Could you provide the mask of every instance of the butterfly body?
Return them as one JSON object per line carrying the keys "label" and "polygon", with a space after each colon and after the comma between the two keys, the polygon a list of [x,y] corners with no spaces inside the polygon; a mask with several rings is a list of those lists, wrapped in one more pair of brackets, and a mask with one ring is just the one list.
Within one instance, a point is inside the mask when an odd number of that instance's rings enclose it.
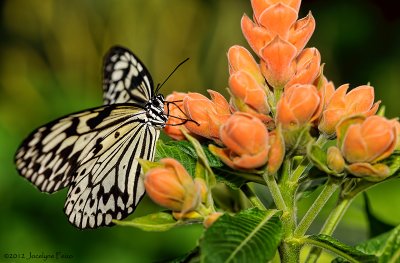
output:
{"label": "butterfly body", "polygon": [[141,169],[138,159],[153,160],[155,152],[155,145],[161,129],[165,127],[168,118],[164,113],[164,98],[161,94],[155,95],[151,76],[141,61],[127,49],[120,47],[113,47],[105,57],[103,87],[104,105],[99,107],[82,111],[64,116],[41,127],[32,132],[22,143],[15,156],[15,163],[20,174],[34,184],[40,191],[50,193],[57,191],[65,187],[69,188],[64,210],[70,222],[79,228],[94,228],[112,224],[112,219],[121,219],[132,213],[143,196],[145,191],[140,175]]}

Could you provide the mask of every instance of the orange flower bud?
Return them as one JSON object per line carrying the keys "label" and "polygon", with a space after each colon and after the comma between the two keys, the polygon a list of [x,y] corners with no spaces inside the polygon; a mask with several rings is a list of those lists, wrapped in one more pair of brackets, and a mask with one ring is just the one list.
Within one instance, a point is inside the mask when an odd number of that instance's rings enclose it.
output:
{"label": "orange flower bud", "polygon": [[285,85],[293,76],[295,72],[295,63],[293,63],[296,56],[297,50],[292,44],[282,39],[278,35],[276,37],[263,48],[262,47],[261,54],[262,60],[260,66],[261,66],[261,70],[268,83],[274,88],[282,89]]}
{"label": "orange flower bud", "polygon": [[360,114],[366,116],[370,116],[375,114],[378,109],[380,102],[374,103],[374,91],[373,87],[366,85],[360,86],[352,90],[346,94],[346,93],[350,85],[346,84],[341,86],[335,91],[323,112],[322,117],[320,123],[318,127],[320,131],[328,135],[333,135],[335,131],[335,127],[341,119],[353,115]]}
{"label": "orange flower bud", "polygon": [[260,85],[264,85],[265,81],[263,76],[261,73],[259,66],[254,59],[250,52],[245,48],[238,45],[235,45],[228,49],[229,73],[232,74],[238,71],[244,71],[252,76],[256,82]]}
{"label": "orange flower bud", "polygon": [[263,11],[256,19],[258,23],[270,31],[274,35],[279,35],[283,39],[288,40],[289,30],[295,22],[297,18],[298,14],[295,9],[281,2],[272,5]]}
{"label": "orange flower bud", "polygon": [[199,188],[183,166],[177,161],[171,158],[166,158],[159,161],[163,166],[151,169],[145,174],[144,181],[146,192],[154,202],[171,210],[185,213],[196,209],[200,202],[201,197]]}
{"label": "orange flower bud", "polygon": [[293,44],[297,49],[298,53],[300,53],[304,48],[307,43],[311,37],[315,29],[315,20],[311,13],[311,11],[306,17],[297,21],[292,27],[289,34],[289,42]]}
{"label": "orange flower bud", "polygon": [[265,10],[273,5],[280,4],[282,4],[291,7],[297,14],[299,11],[300,5],[302,0],[253,0],[251,2],[255,18],[258,22],[260,16]]}
{"label": "orange flower bud", "polygon": [[361,122],[362,118],[357,119],[357,121],[353,123],[349,120],[344,120],[337,125],[337,131],[338,139],[342,153],[346,160],[350,163],[374,163],[389,157],[393,152],[397,143],[396,120],[387,120],[386,118],[378,116],[370,116]]}
{"label": "orange flower bud", "polygon": [[188,118],[184,115],[183,101],[184,97],[188,94],[184,93],[178,92],[174,92],[166,97],[166,101],[174,102],[174,104],[170,104],[165,106],[165,110],[170,116],[165,126],[164,131],[167,135],[176,140],[185,140],[185,137],[180,129],[188,130],[182,125],[178,125],[184,122],[183,120]]}
{"label": "orange flower bud", "polygon": [[285,154],[285,142],[279,126],[277,129],[270,133],[268,134],[270,135],[269,139],[270,143],[269,156],[267,170],[269,174],[275,174],[279,169],[283,161]]}
{"label": "orange flower bud", "polygon": [[205,228],[209,228],[219,217],[223,215],[223,213],[221,212],[215,212],[207,216],[203,222],[203,224]]}
{"label": "orange flower bud", "polygon": [[286,85],[287,88],[295,84],[312,84],[320,73],[320,65],[321,59],[319,51],[315,48],[308,48],[303,50],[300,54],[296,59],[296,73]]}
{"label": "orange flower bud", "polygon": [[345,162],[342,155],[340,151],[337,147],[333,146],[332,146],[328,148],[327,153],[327,163],[328,167],[337,173],[339,173],[343,172],[345,166]]}
{"label": "orange flower bud", "polygon": [[268,159],[268,132],[264,124],[257,118],[248,114],[239,112],[235,112],[220,129],[220,139],[227,148],[223,149],[210,145],[210,150],[216,155],[220,157],[222,161],[232,168],[247,169],[257,168],[265,164]]}
{"label": "orange flower bud", "polygon": [[243,16],[241,20],[241,26],[243,34],[251,47],[258,56],[260,56],[262,48],[267,44],[273,39],[274,35],[272,34],[266,29],[255,24],[248,16],[244,15]]}
{"label": "orange flower bud", "polygon": [[[321,98],[323,102],[323,110],[325,110],[326,109],[329,102],[335,91],[335,88],[333,82],[327,80],[326,77],[323,77],[322,82],[319,87],[317,86]],[[317,81],[319,79],[318,77]]]}
{"label": "orange flower bud", "polygon": [[220,143],[219,136],[219,130],[221,125],[226,122],[230,115],[230,107],[228,103],[224,97],[219,93],[212,90],[208,90],[211,97],[211,100],[204,96],[198,93],[189,93],[184,99],[183,103],[185,111],[190,118],[199,124],[192,122],[188,122],[184,125],[190,132],[215,141]]}
{"label": "orange flower bud", "polygon": [[[269,106],[267,100],[267,96],[262,86],[259,85],[253,77],[244,71],[237,71],[231,75],[229,79],[229,83],[231,94],[234,98],[236,107],[244,104],[248,106],[256,112],[261,113],[266,115],[270,112]],[[243,108],[237,107],[241,111],[245,111]]]}
{"label": "orange flower bud", "polygon": [[318,118],[321,112],[322,107],[320,107],[320,98],[317,90],[315,86],[311,85],[301,85],[297,84],[286,89],[283,94],[277,105],[277,113],[276,118],[277,122],[282,124],[282,128],[286,130],[296,129],[305,125],[312,122]]}

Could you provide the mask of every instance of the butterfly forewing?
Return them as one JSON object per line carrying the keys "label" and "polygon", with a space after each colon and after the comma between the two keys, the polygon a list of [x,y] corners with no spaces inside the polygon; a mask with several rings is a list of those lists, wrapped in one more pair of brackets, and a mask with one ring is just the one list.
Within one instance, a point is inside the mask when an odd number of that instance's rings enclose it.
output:
{"label": "butterfly forewing", "polygon": [[162,95],[154,96],[154,88],[151,76],[140,60],[135,55],[125,48],[116,46],[110,49],[104,60],[104,73],[103,90],[104,106],[72,114],[58,119],[33,131],[22,144],[16,153],[15,160],[18,171],[41,191],[51,193],[65,187],[70,186],[64,210],[70,222],[80,228],[95,228],[99,226],[110,225],[113,219],[122,219],[133,211],[144,194],[144,186],[140,176],[141,170],[138,159],[154,160],[155,145],[159,135],[159,130],[164,127],[167,119],[163,112],[164,99]]}
{"label": "butterfly forewing", "polygon": [[105,57],[104,61],[103,78],[103,98],[104,104],[127,103],[127,102],[146,103],[154,96],[154,85],[150,74],[142,62],[130,51],[120,46],[113,46]]}

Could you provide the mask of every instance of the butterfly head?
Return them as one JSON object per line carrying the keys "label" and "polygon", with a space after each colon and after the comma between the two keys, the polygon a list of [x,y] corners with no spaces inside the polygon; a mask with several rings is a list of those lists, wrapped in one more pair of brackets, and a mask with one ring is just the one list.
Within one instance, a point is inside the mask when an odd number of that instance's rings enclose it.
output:
{"label": "butterfly head", "polygon": [[145,106],[146,112],[147,112],[147,116],[152,124],[154,126],[160,128],[164,128],[168,119],[164,112],[164,97],[162,94],[158,94],[152,98],[151,99]]}

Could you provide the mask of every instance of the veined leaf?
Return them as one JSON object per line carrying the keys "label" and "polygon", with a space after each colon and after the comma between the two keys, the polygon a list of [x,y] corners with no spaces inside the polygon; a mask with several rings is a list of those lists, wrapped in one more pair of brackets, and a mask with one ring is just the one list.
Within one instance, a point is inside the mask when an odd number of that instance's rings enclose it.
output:
{"label": "veined leaf", "polygon": [[377,256],[379,263],[395,263],[400,261],[400,225],[390,231],[371,239],[356,246],[356,249],[362,252],[369,254],[373,254]]}
{"label": "veined leaf", "polygon": [[280,212],[276,210],[262,211],[256,208],[243,211],[235,216],[225,214],[220,218],[205,232],[203,237],[200,242],[201,256],[201,262],[241,262],[264,263],[273,258],[275,254],[282,237],[282,224],[278,216]]}
{"label": "veined leaf", "polygon": [[332,237],[327,235],[320,234],[318,235],[309,236],[305,238],[305,243],[309,244],[325,249],[334,253],[340,256],[341,258],[336,259],[332,262],[350,262],[355,263],[359,262],[366,263],[371,263],[378,262],[376,256],[367,254],[360,251],[337,240]]}
{"label": "veined leaf", "polygon": [[[172,141],[165,143],[159,139],[156,146],[156,151],[154,160],[157,161],[164,158],[173,158],[179,161],[186,169],[192,176],[194,176],[197,158],[197,156],[191,152],[191,147],[186,147],[187,145],[182,142],[178,142]],[[185,142],[189,144],[191,143]]]}

